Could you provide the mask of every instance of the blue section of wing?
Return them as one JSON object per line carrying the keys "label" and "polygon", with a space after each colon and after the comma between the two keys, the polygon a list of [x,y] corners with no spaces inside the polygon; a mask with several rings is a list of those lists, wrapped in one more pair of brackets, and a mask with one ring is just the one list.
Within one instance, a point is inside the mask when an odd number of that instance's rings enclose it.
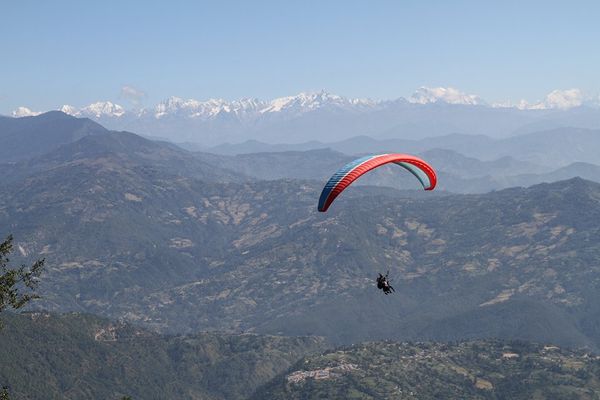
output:
{"label": "blue section of wing", "polygon": [[425,189],[430,188],[431,184],[430,180],[426,173],[418,167],[409,163],[403,162],[396,162],[396,164],[401,166],[410,172],[418,179]]}
{"label": "blue section of wing", "polygon": [[376,156],[366,156],[353,161],[347,164],[338,170],[328,181],[324,187],[319,200],[318,209],[322,210],[329,195],[335,186],[350,172],[359,165],[375,157]]}

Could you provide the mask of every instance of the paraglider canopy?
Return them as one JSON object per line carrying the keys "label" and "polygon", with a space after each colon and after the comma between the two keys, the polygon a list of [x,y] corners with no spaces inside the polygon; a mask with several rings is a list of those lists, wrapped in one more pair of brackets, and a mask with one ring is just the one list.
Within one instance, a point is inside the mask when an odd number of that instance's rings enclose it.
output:
{"label": "paraglider canopy", "polygon": [[318,209],[321,212],[325,212],[329,207],[338,195],[357,179],[368,171],[389,163],[394,163],[406,169],[414,175],[420,182],[423,186],[425,190],[432,190],[436,187],[437,179],[436,174],[433,168],[423,160],[415,156],[404,154],[383,154],[366,156],[353,161],[340,169],[329,179],[323,189],[319,200]]}

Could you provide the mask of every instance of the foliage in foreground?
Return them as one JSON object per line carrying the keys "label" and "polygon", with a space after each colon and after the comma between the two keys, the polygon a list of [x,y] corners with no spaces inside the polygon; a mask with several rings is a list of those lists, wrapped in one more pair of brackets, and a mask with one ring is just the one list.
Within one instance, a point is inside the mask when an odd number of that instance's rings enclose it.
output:
{"label": "foliage in foreground", "polygon": [[0,245],[0,312],[4,311],[8,308],[19,309],[33,299],[38,298],[33,292],[36,288],[38,284],[38,279],[44,267],[44,259],[38,260],[30,267],[23,265],[17,268],[12,268],[8,266],[10,260],[8,257],[13,247],[13,238],[10,234]]}
{"label": "foliage in foreground", "polygon": [[[22,307],[32,300],[40,297],[33,293],[38,284],[38,278],[42,272],[44,264],[44,260],[38,260],[29,268],[22,264],[19,268],[10,268],[8,264],[10,260],[8,256],[12,250],[12,244],[13,238],[10,234],[0,245],[0,313],[9,308],[18,309]],[[0,390],[0,400],[10,400],[8,387],[2,387]],[[0,330],[2,327],[2,322],[0,319]]]}

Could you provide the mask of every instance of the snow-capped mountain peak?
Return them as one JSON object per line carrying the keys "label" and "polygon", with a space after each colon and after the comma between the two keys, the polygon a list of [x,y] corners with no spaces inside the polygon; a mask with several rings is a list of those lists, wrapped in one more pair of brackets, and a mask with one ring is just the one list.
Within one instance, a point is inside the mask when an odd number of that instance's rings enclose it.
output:
{"label": "snow-capped mountain peak", "polygon": [[254,98],[248,98],[232,101],[226,101],[222,99],[210,99],[203,101],[192,99],[185,99],[177,97],[171,97],[160,103],[153,110],[154,117],[158,119],[171,115],[176,115],[190,118],[209,119],[222,114],[232,114],[241,118],[257,117],[262,114],[266,113],[291,112],[295,114],[306,112],[326,106],[349,107],[357,107],[374,106],[376,102],[365,99],[348,99],[323,91],[312,93],[301,93],[297,95],[278,98],[270,101],[264,101]]}
{"label": "snow-capped mountain peak", "polygon": [[431,88],[427,87],[421,87],[416,90],[410,98],[408,102],[420,104],[426,104],[440,102],[451,104],[474,105],[484,105],[485,103],[479,96],[465,93],[450,87],[446,88],[442,87]]}
{"label": "snow-capped mountain peak", "polygon": [[80,111],[77,108],[70,105],[64,105],[58,110],[65,113],[69,115],[76,116],[78,115]]}
{"label": "snow-capped mountain peak", "polygon": [[584,105],[596,107],[599,103],[591,99],[585,97],[581,90],[577,89],[569,89],[565,90],[554,90],[545,96],[544,100],[533,103],[531,103],[523,99],[516,104],[509,101],[506,102],[496,103],[492,106],[501,108],[512,107],[524,110],[547,110],[551,109],[562,110],[566,110]]}
{"label": "snow-capped mountain peak", "polygon": [[[138,118],[151,117],[155,119],[162,119],[170,116],[205,120],[215,118],[221,115],[230,115],[247,120],[248,119],[258,118],[266,113],[278,113],[283,112],[297,115],[324,107],[333,107],[351,109],[368,109],[381,103],[369,99],[347,98],[327,92],[323,90],[318,92],[303,92],[293,96],[288,96],[266,101],[255,98],[243,98],[239,100],[229,101],[213,98],[202,101],[172,96],[149,109],[125,110],[121,105],[106,101],[96,102],[81,108],[65,104],[58,109],[67,114],[77,117],[87,117],[100,120],[128,117]],[[25,107],[19,107],[11,113],[15,117],[27,116],[40,114]]]}
{"label": "snow-capped mountain peak", "polygon": [[269,102],[268,106],[261,110],[261,113],[281,112],[285,110],[296,109],[299,111],[306,111],[318,109],[318,108],[331,105],[340,107],[351,106],[368,106],[375,105],[376,102],[366,99],[347,99],[338,95],[331,94],[323,90],[322,91],[313,93],[307,93],[303,92],[297,95],[277,98]]}
{"label": "snow-capped mountain peak", "polygon": [[155,118],[159,119],[169,115],[176,115],[193,118],[209,118],[223,111],[229,112],[233,108],[230,103],[222,99],[209,99],[205,101],[200,101],[193,99],[184,99],[173,96],[158,104],[154,109],[153,114]]}
{"label": "snow-capped mountain peak", "polygon": [[96,118],[107,117],[120,117],[125,114],[125,110],[122,106],[113,103],[109,101],[99,102],[93,103],[83,108],[79,111],[78,115],[85,116],[92,116]]}

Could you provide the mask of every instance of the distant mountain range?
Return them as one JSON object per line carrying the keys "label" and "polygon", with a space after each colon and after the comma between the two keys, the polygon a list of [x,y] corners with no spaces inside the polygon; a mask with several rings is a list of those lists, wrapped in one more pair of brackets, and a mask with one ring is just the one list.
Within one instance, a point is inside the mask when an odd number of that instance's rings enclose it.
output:
{"label": "distant mountain range", "polygon": [[[579,176],[600,183],[600,131],[572,129],[562,129],[497,140],[482,136],[452,135],[445,137],[415,141],[395,140],[377,140],[365,137],[358,137],[344,141],[324,144],[315,142],[298,145],[269,145],[256,142],[228,147],[223,145],[210,150],[225,153],[220,155],[197,151],[197,156],[207,162],[261,179],[297,178],[324,181],[341,166],[356,158],[358,154],[374,154],[398,151],[419,155],[436,167],[439,177],[438,189],[456,193],[481,193],[516,186],[529,186],[537,183],[550,182]],[[362,184],[414,189],[419,187],[411,176],[399,173],[394,167],[385,167],[370,173],[357,183]],[[468,152],[471,156],[464,156],[461,152]]]}
{"label": "distant mountain range", "polygon": [[593,130],[568,127],[523,134],[502,139],[494,139],[484,135],[475,135],[453,134],[416,140],[404,139],[377,139],[367,136],[358,136],[340,141],[315,141],[296,144],[269,144],[253,140],[237,144],[224,144],[203,149],[190,145],[182,145],[191,150],[200,150],[213,153],[230,155],[265,152],[302,151],[328,148],[346,154],[354,155],[358,154],[400,152],[405,153],[421,153],[434,149],[451,150],[466,156],[486,161],[493,161],[503,157],[508,157],[551,168],[562,167],[574,162],[586,162],[600,165],[600,129]]}
{"label": "distant mountain range", "polygon": [[[41,287],[43,298],[36,306],[57,311],[77,310],[134,321],[161,331],[184,332],[213,329],[298,335],[317,334],[339,343],[386,338],[454,340],[490,336],[541,340],[596,349],[600,346],[599,276],[596,260],[599,256],[600,185],[579,179],[468,196],[357,186],[342,195],[327,214],[316,213],[316,203],[322,182],[302,179],[320,159],[332,163],[326,169],[349,157],[341,153],[266,154],[261,164],[252,154],[224,160],[222,156],[190,153],[167,143],[153,142],[130,133],[107,132],[83,137],[38,156],[7,165],[0,190],[0,224],[16,237],[15,261],[46,257],[49,267]],[[444,150],[426,154],[450,172],[462,168],[458,161],[477,169],[522,168],[521,162],[488,163],[462,157]],[[284,159],[288,158],[299,176],[268,181],[241,173],[255,163],[260,173],[276,179]],[[394,296],[381,296],[373,286],[373,275],[389,269],[397,291]]]}
{"label": "distant mountain range", "polygon": [[[467,134],[483,134],[493,137],[507,137],[516,133],[525,133],[570,126],[574,127],[600,129],[600,108],[580,102],[569,108],[549,106],[530,109],[490,106],[473,96],[432,91],[420,93],[408,100],[403,98],[387,101],[375,101],[367,99],[349,99],[322,91],[315,93],[301,93],[297,95],[266,101],[255,99],[245,99],[230,102],[217,99],[202,101],[172,97],[153,107],[135,110],[126,110],[122,106],[109,102],[97,102],[80,109],[70,106],[63,106],[61,110],[74,116],[89,118],[111,129],[126,130],[175,142],[188,142],[206,146],[213,146],[227,142],[236,143],[252,139],[273,143],[298,143],[325,138],[332,141],[342,140],[359,135],[366,135],[377,138],[395,138],[412,139],[456,133]],[[15,117],[37,114],[23,107],[15,111]]]}
{"label": "distant mountain range", "polygon": [[[188,152],[169,143],[151,141],[131,133],[107,131],[73,137],[71,128],[87,122],[57,113],[28,119],[42,122],[40,129],[12,138],[17,141],[45,135],[45,147],[37,147],[22,160],[4,164],[0,182],[0,226],[16,237],[14,262],[46,257],[49,268],[41,287],[43,298],[36,307],[57,311],[82,311],[130,320],[160,331],[181,333],[212,329],[297,335],[318,334],[338,343],[387,338],[453,340],[482,337],[533,339],[600,349],[600,273],[594,260],[599,258],[600,185],[580,178],[523,188],[515,188],[475,195],[458,195],[439,190],[431,193],[358,185],[345,192],[326,215],[315,211],[324,176],[353,156],[329,150],[232,156]],[[541,176],[558,179],[578,170],[596,174],[594,165],[580,164],[531,176],[509,175],[524,168],[538,168],[515,158],[484,162],[447,150],[430,150],[422,154],[440,168],[440,189],[452,190],[461,182],[490,182],[490,176],[536,181]],[[390,167],[365,178],[365,183],[416,185],[411,175]],[[394,296],[381,296],[373,286],[374,274],[389,269],[397,291]],[[65,138],[68,143],[54,146],[52,138]],[[53,123],[73,119],[55,130]]]}
{"label": "distant mountain range", "polygon": [[[512,186],[524,186],[580,176],[593,181],[600,181],[599,169],[600,159],[600,131],[569,128],[541,132],[504,139],[492,139],[485,136],[454,135],[416,140],[404,140],[400,139],[378,140],[363,136],[332,143],[310,142],[297,145],[271,145],[255,141],[237,145],[221,145],[209,150],[225,155],[202,152],[190,153],[170,144],[143,140],[137,135],[111,132],[89,119],[74,118],[60,112],[52,112],[35,117],[13,118],[0,118],[0,163],[24,161],[43,154],[30,169],[14,166],[6,167],[10,172],[0,179],[21,179],[23,171],[44,170],[53,166],[53,151],[62,145],[73,144],[59,151],[65,156],[73,151],[78,158],[103,153],[114,155],[130,152],[143,165],[159,164],[174,173],[205,178],[212,173],[211,166],[218,166],[220,171],[217,175],[224,181],[239,181],[250,178],[273,180],[284,178],[326,180],[337,168],[353,159],[357,154],[387,152],[397,150],[420,155],[435,166],[441,178],[438,188],[457,193],[480,193]],[[358,183],[399,188],[417,188],[412,179],[388,167],[371,173]],[[76,140],[86,137],[87,144],[75,144]],[[240,153],[234,157],[226,155]],[[104,139],[112,135],[113,139]]]}

